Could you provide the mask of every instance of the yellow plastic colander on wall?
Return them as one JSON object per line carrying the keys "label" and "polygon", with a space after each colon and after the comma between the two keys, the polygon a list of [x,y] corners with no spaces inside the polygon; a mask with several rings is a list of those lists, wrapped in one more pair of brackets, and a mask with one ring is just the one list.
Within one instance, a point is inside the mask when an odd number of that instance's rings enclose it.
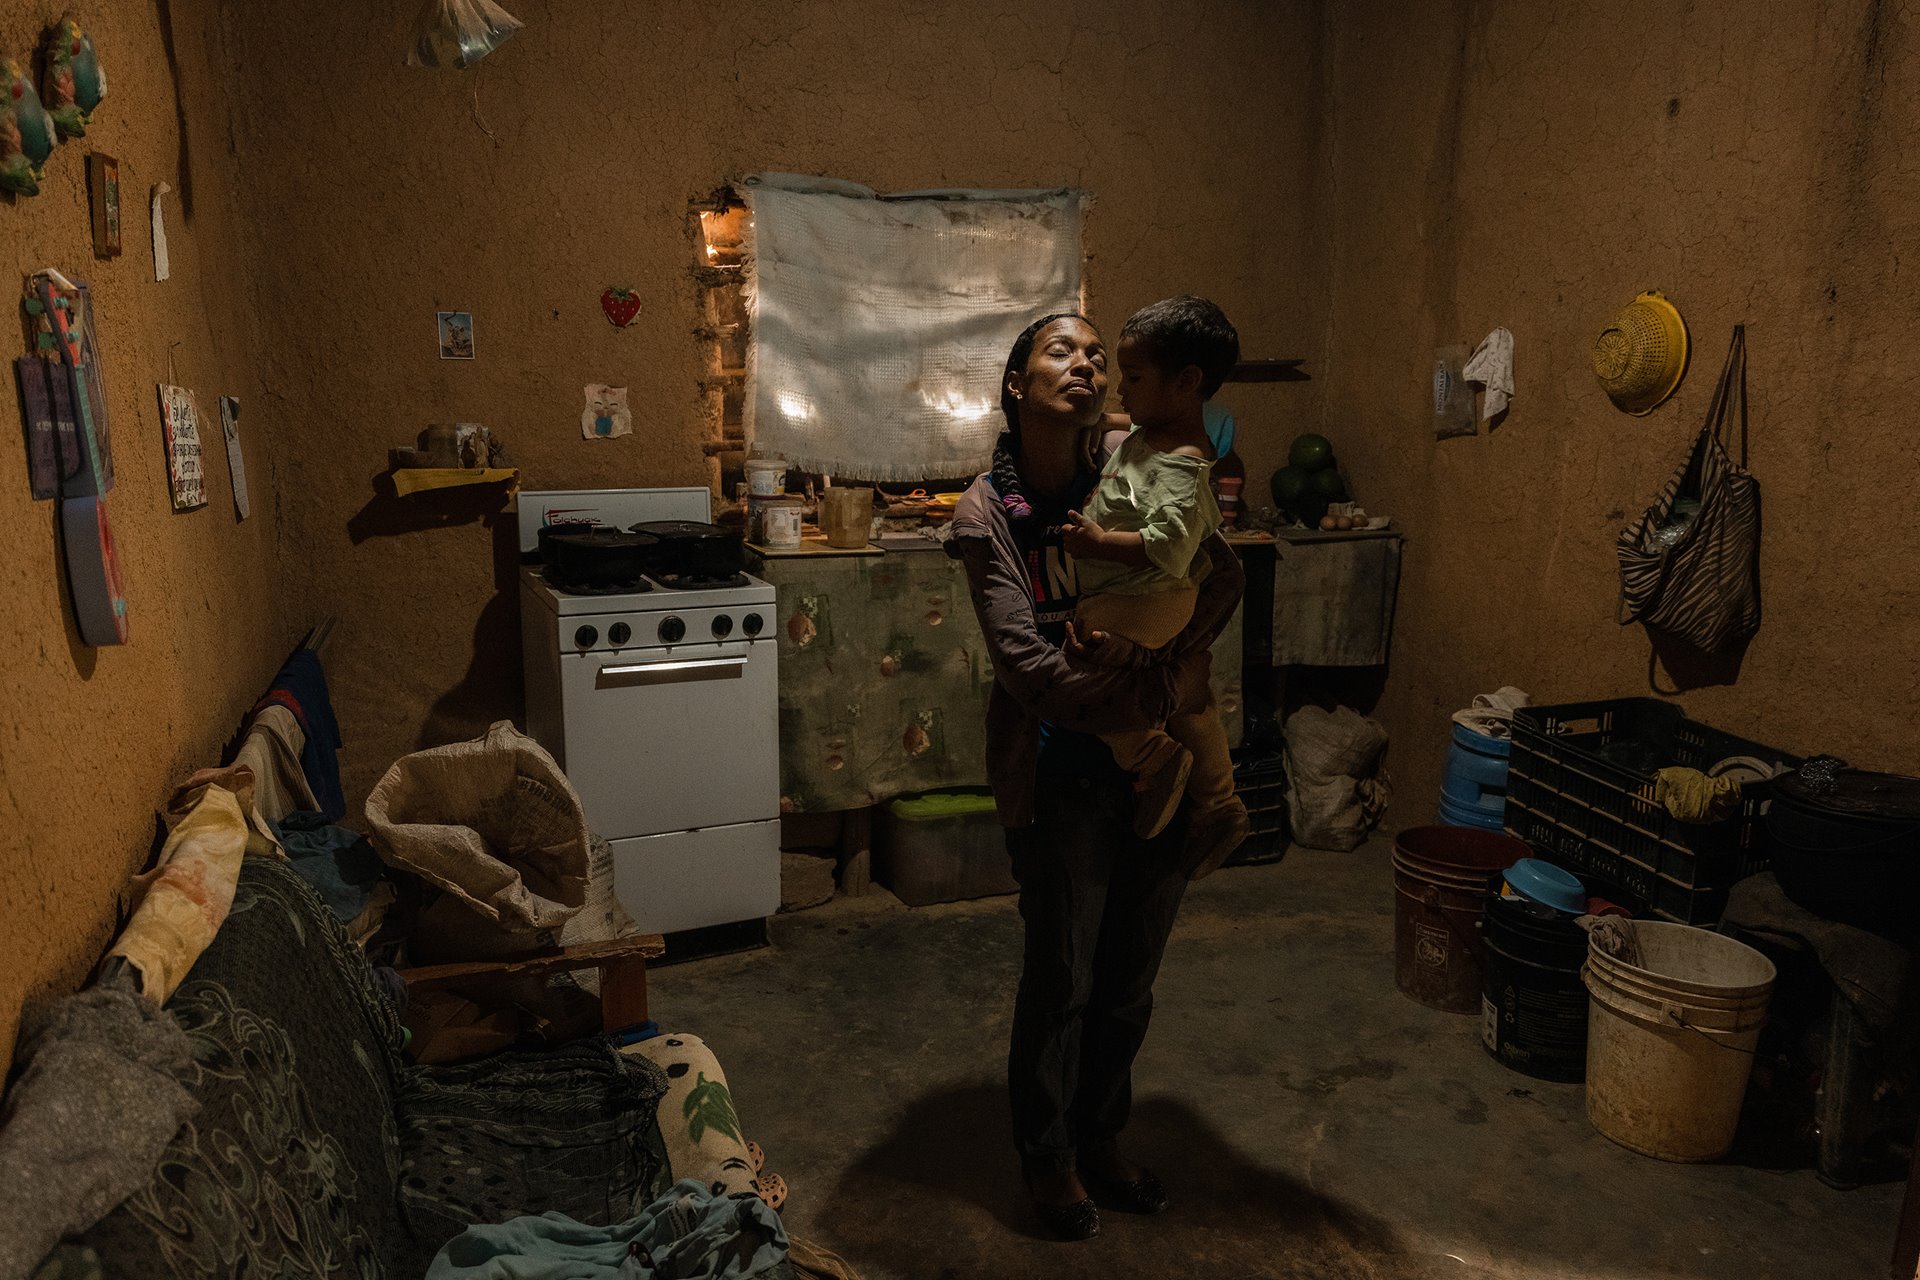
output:
{"label": "yellow plastic colander on wall", "polygon": [[1689,338],[1681,313],[1657,290],[1640,293],[1600,334],[1593,347],[1592,364],[1599,381],[1613,403],[1622,410],[1638,416],[1646,415],[1674,393],[1683,379],[1688,365]]}

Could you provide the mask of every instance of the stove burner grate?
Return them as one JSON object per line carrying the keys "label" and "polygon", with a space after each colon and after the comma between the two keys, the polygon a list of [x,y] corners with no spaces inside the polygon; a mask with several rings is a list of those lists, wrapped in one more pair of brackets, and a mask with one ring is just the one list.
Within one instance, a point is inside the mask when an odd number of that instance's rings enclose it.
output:
{"label": "stove burner grate", "polygon": [[641,578],[606,584],[583,584],[571,582],[551,568],[542,571],[542,576],[551,588],[562,594],[577,596],[610,596],[642,593],[652,590],[652,584]]}
{"label": "stove burner grate", "polygon": [[750,579],[742,572],[726,575],[657,574],[653,576],[665,589],[693,591],[732,588],[750,585]]}

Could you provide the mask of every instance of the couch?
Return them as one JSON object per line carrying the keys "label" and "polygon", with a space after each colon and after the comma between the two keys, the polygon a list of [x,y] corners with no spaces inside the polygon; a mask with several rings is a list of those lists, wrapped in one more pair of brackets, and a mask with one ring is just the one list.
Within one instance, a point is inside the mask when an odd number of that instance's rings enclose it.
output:
{"label": "couch", "polygon": [[557,1210],[583,1222],[619,1222],[668,1186],[668,1171],[655,1114],[666,1078],[646,1057],[618,1053],[600,1038],[537,1051],[510,1051],[454,1067],[420,1067],[405,1060],[400,1020],[371,967],[312,888],[279,858],[245,858],[231,912],[165,1007],[192,1043],[192,1062],[182,1081],[199,1103],[144,1184],[92,1228],[56,1247],[35,1274],[43,1280],[118,1277],[343,1276],[399,1280],[422,1276],[440,1246],[470,1224]]}

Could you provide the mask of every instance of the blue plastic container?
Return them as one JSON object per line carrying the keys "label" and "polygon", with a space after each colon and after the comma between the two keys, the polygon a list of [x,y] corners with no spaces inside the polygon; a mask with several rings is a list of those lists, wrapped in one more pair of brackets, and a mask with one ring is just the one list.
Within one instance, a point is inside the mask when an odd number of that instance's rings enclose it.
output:
{"label": "blue plastic container", "polygon": [[1557,911],[1576,916],[1585,914],[1588,896],[1580,881],[1572,873],[1537,858],[1526,858],[1516,862],[1505,872],[1504,883],[1514,894]]}
{"label": "blue plastic container", "polygon": [[1442,824],[1498,831],[1504,828],[1510,741],[1482,734],[1456,723],[1444,771],[1438,815]]}

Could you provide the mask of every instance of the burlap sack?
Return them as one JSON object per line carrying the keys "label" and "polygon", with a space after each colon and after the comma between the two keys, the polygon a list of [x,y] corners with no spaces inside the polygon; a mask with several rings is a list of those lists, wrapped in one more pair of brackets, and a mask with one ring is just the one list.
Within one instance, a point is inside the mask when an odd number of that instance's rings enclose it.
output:
{"label": "burlap sack", "polygon": [[590,836],[580,800],[555,760],[533,740],[500,720],[480,739],[421,751],[398,759],[371,793],[365,808],[373,845],[384,859],[437,885],[500,933],[521,934],[560,927],[586,902]]}
{"label": "burlap sack", "polygon": [[1382,816],[1390,797],[1390,782],[1381,761],[1388,745],[1388,733],[1377,723],[1344,706],[1329,711],[1309,705],[1286,718],[1284,760],[1288,781],[1288,800],[1292,840],[1305,847],[1348,852],[1363,842]]}

